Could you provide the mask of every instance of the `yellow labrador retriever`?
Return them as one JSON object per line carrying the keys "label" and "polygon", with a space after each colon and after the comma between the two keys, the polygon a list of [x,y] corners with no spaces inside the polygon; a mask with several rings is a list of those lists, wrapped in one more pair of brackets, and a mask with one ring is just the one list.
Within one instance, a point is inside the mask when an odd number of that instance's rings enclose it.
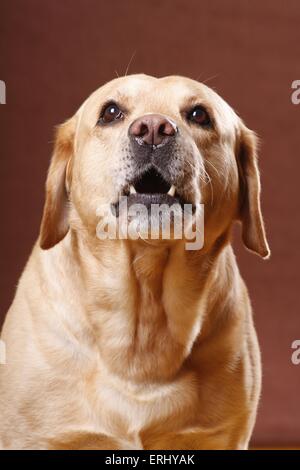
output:
{"label": "yellow labrador retriever", "polygon": [[[6,364],[0,366],[0,442],[3,449],[246,449],[253,429],[260,392],[261,376],[260,356],[247,290],[239,272],[230,242],[233,221],[241,221],[243,241],[247,248],[266,259],[269,255],[260,206],[260,188],[255,136],[227,104],[207,86],[186,78],[173,76],[158,79],[143,74],[114,79],[92,94],[73,117],[58,128],[54,150],[46,186],[46,199],[40,235],[20,280],[14,301],[7,315],[1,337],[7,348]],[[106,205],[117,225],[129,220],[142,223],[141,234],[152,214],[130,217],[120,203],[121,196],[127,200],[129,208],[135,203],[148,209],[154,204],[191,206],[190,216],[194,225],[198,205],[204,208],[204,243],[201,249],[186,249],[186,237],[147,238],[143,236],[111,237],[99,236],[97,228],[105,216],[99,209]],[[160,227],[165,218],[162,212],[156,219]]]}

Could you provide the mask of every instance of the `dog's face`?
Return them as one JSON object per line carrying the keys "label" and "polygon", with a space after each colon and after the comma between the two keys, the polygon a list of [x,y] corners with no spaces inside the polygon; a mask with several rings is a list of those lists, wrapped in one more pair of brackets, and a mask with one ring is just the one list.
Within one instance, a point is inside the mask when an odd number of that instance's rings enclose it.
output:
{"label": "dog's face", "polygon": [[212,242],[228,229],[235,219],[242,220],[244,227],[243,236],[246,246],[264,256],[268,256],[268,249],[264,234],[259,202],[259,177],[256,162],[255,136],[244,125],[228,104],[207,86],[189,79],[172,76],[159,79],[143,75],[136,75],[115,79],[94,92],[84,103],[74,117],[59,128],[54,154],[48,178],[47,195],[41,234],[41,247],[49,248],[62,239],[72,224],[72,213],[78,217],[89,233],[96,235],[96,227],[99,220],[99,207],[106,205],[110,206],[115,217],[120,217],[120,196],[126,196],[129,206],[135,203],[149,207],[153,204],[180,205],[189,204],[193,208],[202,202],[205,212],[205,231]]}

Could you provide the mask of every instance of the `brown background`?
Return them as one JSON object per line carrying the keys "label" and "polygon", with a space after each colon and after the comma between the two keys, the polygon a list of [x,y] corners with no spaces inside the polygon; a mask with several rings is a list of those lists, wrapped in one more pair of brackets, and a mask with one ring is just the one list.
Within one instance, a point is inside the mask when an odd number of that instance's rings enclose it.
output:
{"label": "brown background", "polygon": [[300,260],[299,185],[300,161],[299,149],[300,106],[293,105],[290,98],[292,81],[300,78],[300,4],[298,0],[272,1],[211,0],[207,1],[179,0],[124,1],[68,0],[0,0],[0,78],[7,84],[7,105],[0,105],[0,132],[1,172],[0,178],[1,248],[1,319],[5,313],[13,297],[16,284],[38,232],[43,200],[43,188],[50,155],[53,126],[71,115],[91,91],[118,73],[123,75],[134,52],[130,72],[143,72],[155,75],[180,74],[208,81],[240,114],[251,128],[255,129],[262,138],[261,163],[263,191],[263,207],[273,259],[265,262],[245,251],[238,237],[236,243],[241,270],[248,284],[255,311],[255,319],[263,355],[264,382],[262,399],[254,437],[255,444],[300,444],[300,367],[291,364],[291,342],[300,338],[299,271]]}

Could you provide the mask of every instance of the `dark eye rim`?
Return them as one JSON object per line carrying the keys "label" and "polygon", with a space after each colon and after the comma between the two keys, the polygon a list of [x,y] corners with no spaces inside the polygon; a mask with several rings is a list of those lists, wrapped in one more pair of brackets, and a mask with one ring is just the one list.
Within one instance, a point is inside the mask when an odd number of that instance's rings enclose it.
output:
{"label": "dark eye rim", "polygon": [[[206,107],[200,104],[196,104],[198,105],[194,105],[186,114],[186,118],[188,122],[203,128],[209,128],[213,127],[213,121],[210,115],[210,114],[206,108]],[[205,114],[207,119],[202,123],[197,123],[192,117],[192,113],[198,109],[202,110]]]}
{"label": "dark eye rim", "polygon": [[[112,125],[116,123],[121,120],[123,120],[125,116],[125,112],[119,104],[113,100],[109,100],[103,105],[101,109],[99,118],[97,122],[97,125],[108,126],[108,125]],[[118,116],[114,119],[111,121],[107,122],[103,119],[105,111],[111,106],[115,106],[118,108],[119,112]]]}

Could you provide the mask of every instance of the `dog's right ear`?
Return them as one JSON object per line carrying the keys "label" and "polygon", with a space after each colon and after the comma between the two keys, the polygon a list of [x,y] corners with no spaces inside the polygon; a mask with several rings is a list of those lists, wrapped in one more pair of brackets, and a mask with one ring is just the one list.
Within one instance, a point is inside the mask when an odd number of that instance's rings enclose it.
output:
{"label": "dog's right ear", "polygon": [[74,149],[74,142],[76,122],[76,116],[61,125],[57,128],[53,154],[48,174],[46,185],[46,197],[40,231],[40,245],[42,249],[48,249],[52,247],[62,240],[69,230],[68,211],[68,204],[67,184],[70,184],[70,178],[69,163],[73,157]]}
{"label": "dog's right ear", "polygon": [[240,179],[241,204],[239,217],[242,223],[242,235],[245,246],[251,251],[266,259],[270,256],[270,249],[266,237],[263,219],[261,211],[260,194],[260,179],[257,161],[257,139],[255,133],[247,128],[242,124],[239,137],[238,160]]}

